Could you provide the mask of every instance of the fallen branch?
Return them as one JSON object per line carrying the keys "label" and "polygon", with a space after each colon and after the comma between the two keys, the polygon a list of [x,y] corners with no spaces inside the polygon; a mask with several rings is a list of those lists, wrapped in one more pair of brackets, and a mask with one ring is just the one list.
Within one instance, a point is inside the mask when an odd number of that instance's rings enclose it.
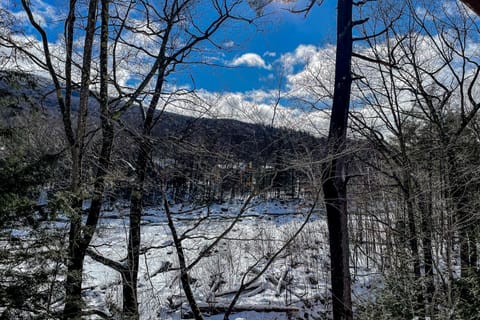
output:
{"label": "fallen branch", "polygon": [[123,273],[128,271],[128,270],[127,266],[121,263],[106,257],[98,253],[92,249],[88,248],[86,252],[88,256],[92,258],[92,259],[109,267],[115,270],[120,273]]}
{"label": "fallen branch", "polygon": [[[288,306],[272,305],[255,305],[247,304],[245,305],[235,305],[231,311],[235,313],[238,312],[250,311],[266,313],[272,312],[295,313],[299,312],[299,308],[295,307]],[[214,304],[198,303],[198,306],[201,312],[211,315],[221,314],[226,312],[230,309],[230,305],[218,304]],[[189,317],[189,312],[184,314],[184,317]]]}
{"label": "fallen branch", "polygon": [[[255,290],[263,287],[263,283],[255,283],[257,284],[253,284],[247,288],[243,289],[244,292],[247,292]],[[217,293],[215,296],[217,297],[221,297],[237,293],[238,289],[233,289],[235,290],[224,291],[226,292]]]}

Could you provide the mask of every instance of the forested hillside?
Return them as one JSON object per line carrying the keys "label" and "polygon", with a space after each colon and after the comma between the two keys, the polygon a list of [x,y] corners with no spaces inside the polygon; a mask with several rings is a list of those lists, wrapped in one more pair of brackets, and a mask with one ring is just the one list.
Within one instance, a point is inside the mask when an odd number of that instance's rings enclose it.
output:
{"label": "forested hillside", "polygon": [[331,319],[480,319],[480,240],[480,19],[473,1],[380,0],[294,1],[178,0],[153,1],[87,0],[0,1],[0,319]]}
{"label": "forested hillside", "polygon": [[[265,184],[273,183],[277,194],[288,194],[292,199],[299,196],[299,183],[302,178],[302,184],[307,183],[304,173],[298,168],[293,167],[293,161],[302,159],[306,155],[313,157],[312,161],[320,161],[323,144],[322,140],[308,133],[227,119],[198,118],[167,112],[158,111],[158,123],[152,133],[153,152],[151,160],[155,166],[151,169],[152,183],[166,183],[168,192],[177,192],[179,188],[184,196],[192,196],[191,200],[210,201],[229,195],[245,196],[255,188],[252,184],[255,177],[265,185],[256,187],[268,189]],[[59,126],[61,119],[51,92],[52,84],[46,79],[33,75],[3,71],[1,85],[3,96],[0,101],[4,107],[3,127],[6,131],[18,129],[27,122],[32,128],[32,135],[36,135],[39,144],[36,148],[48,149],[62,144],[63,134],[45,130]],[[119,135],[117,139],[124,141],[116,151],[119,160],[118,185],[113,180],[111,192],[125,202],[129,199],[128,181],[132,174],[128,165],[135,153],[135,136],[141,127],[141,110],[135,107],[121,118],[118,125]],[[99,112],[97,103],[92,101],[89,111],[90,130],[92,135],[92,145],[95,149],[95,131],[99,130],[96,118]],[[203,195],[188,191],[188,180],[197,184],[209,184],[210,199],[203,199]],[[67,159],[66,150],[52,150],[41,156]],[[152,178],[158,170],[169,171],[171,176],[166,179]],[[65,176],[57,176],[55,182],[60,188]],[[71,105],[74,112],[78,109],[78,102]],[[14,142],[22,146],[23,141],[19,140]],[[54,167],[54,171],[65,169]],[[49,185],[45,180],[44,189]],[[206,193],[204,185],[201,192]]]}

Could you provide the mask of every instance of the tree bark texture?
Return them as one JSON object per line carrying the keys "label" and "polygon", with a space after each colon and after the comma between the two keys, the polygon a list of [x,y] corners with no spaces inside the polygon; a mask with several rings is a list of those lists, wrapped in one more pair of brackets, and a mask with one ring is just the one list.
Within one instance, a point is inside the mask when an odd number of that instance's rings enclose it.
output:
{"label": "tree bark texture", "polygon": [[[101,13],[100,66],[100,104],[102,136],[102,143],[94,185],[91,205],[88,212],[88,216],[84,227],[82,227],[80,216],[72,218],[69,242],[69,260],[66,287],[66,301],[63,318],[67,319],[79,318],[82,311],[81,300],[82,302],[81,290],[83,267],[83,263],[85,255],[96,229],[101,209],[105,187],[105,180],[110,166],[112,149],[114,140],[114,126],[109,108],[108,91],[108,42],[109,0],[101,0],[102,8]],[[90,31],[94,34],[95,19],[91,19],[90,15],[96,16],[98,1],[91,1],[89,9],[89,21],[93,26],[87,26],[87,29],[93,27]],[[88,90],[89,75],[88,78],[82,79],[82,83]],[[72,178],[72,187],[77,183],[80,188],[81,177],[76,177],[79,179],[76,183]],[[82,162],[80,156],[79,161],[80,167]],[[83,98],[88,102],[88,96]],[[81,208],[80,202],[76,207]],[[89,46],[93,45],[89,41]],[[81,170],[76,173],[80,174]]]}
{"label": "tree bark texture", "polygon": [[75,319],[81,317],[82,305],[82,300],[81,289],[83,270],[83,262],[88,244],[82,238],[81,206],[82,200],[80,197],[82,178],[82,166],[84,142],[88,108],[90,76],[90,71],[92,59],[93,41],[95,33],[96,17],[98,0],[91,0],[89,4],[87,22],[84,45],[79,106],[78,118],[75,143],[71,147],[72,161],[71,184],[71,191],[75,197],[71,221],[70,222],[69,247],[67,261],[66,301],[63,314],[64,319]]}
{"label": "tree bark texture", "polygon": [[326,206],[330,248],[333,313],[334,320],[341,320],[352,319],[351,285],[349,265],[349,240],[348,229],[347,196],[346,166],[345,159],[346,137],[352,78],[351,73],[352,41],[352,0],[339,0],[337,18],[337,43],[334,94],[327,145],[328,151],[327,155],[328,161],[324,166],[322,180],[325,204]]}

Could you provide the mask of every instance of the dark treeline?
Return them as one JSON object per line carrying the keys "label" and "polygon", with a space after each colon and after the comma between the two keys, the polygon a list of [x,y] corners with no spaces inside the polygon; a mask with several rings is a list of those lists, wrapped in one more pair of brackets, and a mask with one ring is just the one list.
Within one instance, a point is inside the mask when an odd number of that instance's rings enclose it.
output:
{"label": "dark treeline", "polygon": [[[158,205],[161,198],[160,194],[165,189],[174,201],[197,201],[201,202],[222,201],[246,196],[254,191],[264,196],[296,198],[310,192],[309,180],[305,173],[304,165],[298,165],[299,160],[309,157],[311,162],[320,161],[323,151],[324,140],[303,132],[228,119],[197,118],[166,112],[158,111],[159,120],[152,134],[153,153],[150,161],[152,165],[149,170],[149,180],[145,201],[151,205]],[[40,125],[44,127],[55,127],[60,119],[55,107],[55,101],[48,92],[49,86],[48,80],[27,74],[3,72],[1,84],[4,102],[7,106],[3,121],[14,122],[23,117],[34,113],[44,121]],[[122,141],[115,150],[117,167],[111,186],[108,191],[110,202],[116,200],[126,201],[130,198],[132,173],[131,166],[136,150],[135,136],[140,127],[140,111],[133,109],[124,115],[118,125],[121,129],[117,139]],[[97,153],[94,132],[99,129],[94,119],[98,111],[98,105],[93,103],[90,108],[91,117],[92,147],[89,152]],[[63,187],[62,175],[52,181],[43,183],[51,192]],[[54,171],[69,175],[67,168],[60,167],[68,160],[64,159]],[[68,157],[63,150],[58,150],[58,157]],[[62,140],[61,133],[48,138]],[[77,106],[73,104],[71,109],[76,110]]]}

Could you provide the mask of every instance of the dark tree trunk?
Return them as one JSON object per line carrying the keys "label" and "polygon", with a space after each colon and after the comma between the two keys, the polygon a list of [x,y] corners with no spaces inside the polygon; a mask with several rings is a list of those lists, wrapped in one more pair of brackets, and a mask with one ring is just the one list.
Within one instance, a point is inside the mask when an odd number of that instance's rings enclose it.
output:
{"label": "dark tree trunk", "polygon": [[[422,196],[417,185],[417,192],[421,195],[419,200],[420,204],[422,233],[422,244],[424,259],[425,293],[425,316],[431,316],[433,311],[432,308],[433,296],[435,292],[435,286],[433,270],[433,250],[432,246],[433,234],[433,220],[432,197],[431,193],[429,192],[428,196]],[[432,178],[432,173],[429,171],[429,180],[431,185]],[[430,185],[430,190],[432,190],[432,186]]]}
{"label": "dark tree trunk", "polygon": [[138,307],[137,290],[137,283],[138,263],[135,271],[130,269],[122,272],[123,292],[123,317],[130,320],[139,319]]}
{"label": "dark tree trunk", "polygon": [[349,259],[348,222],[347,211],[347,202],[345,198],[347,190],[345,186],[336,186],[334,181],[328,181],[323,184],[326,205],[329,235],[331,263],[331,275],[332,289],[333,311],[334,319],[352,319],[351,288],[350,282]]}
{"label": "dark tree trunk", "polygon": [[334,95],[327,146],[328,150],[327,156],[329,160],[325,165],[322,179],[325,205],[326,205],[329,236],[331,263],[331,274],[333,309],[333,316],[334,320],[352,319],[351,285],[349,265],[349,246],[348,225],[346,168],[344,152],[346,145],[346,136],[352,79],[351,74],[352,40],[352,0],[338,0],[337,27],[337,42]]}
{"label": "dark tree trunk", "polygon": [[83,151],[85,135],[86,119],[88,105],[90,76],[90,72],[96,15],[98,0],[89,1],[88,19],[85,38],[83,57],[79,108],[76,138],[74,144],[70,146],[72,157],[71,190],[77,199],[74,200],[72,216],[70,223],[69,242],[69,247],[67,259],[67,271],[65,304],[63,314],[63,319],[81,319],[82,299],[81,290],[83,270],[83,263],[85,255],[84,244],[82,237],[81,207],[82,199],[79,198],[82,180],[82,169]]}
{"label": "dark tree trunk", "polygon": [[139,319],[138,308],[137,283],[138,275],[138,269],[141,240],[141,219],[143,208],[144,185],[145,185],[148,162],[152,149],[150,133],[155,120],[155,113],[162,91],[165,74],[165,69],[161,67],[158,71],[155,93],[149,104],[143,126],[142,136],[139,141],[139,147],[138,156],[136,162],[136,179],[130,202],[129,227],[129,236],[127,248],[127,265],[129,276],[124,276],[123,283],[123,313],[130,319]]}
{"label": "dark tree trunk", "polygon": [[[405,184],[406,188],[404,192],[405,199],[407,208],[408,230],[409,230],[408,234],[409,244],[411,252],[413,259],[413,272],[416,280],[421,278],[420,261],[419,249],[418,242],[416,225],[415,218],[415,206],[414,199],[412,193],[412,189],[411,182],[409,177],[410,173],[406,173],[407,177],[405,179]],[[418,300],[421,301],[421,299]]]}
{"label": "dark tree trunk", "polygon": [[69,253],[67,271],[65,307],[64,305],[63,316],[64,319],[81,319],[82,308],[83,304],[82,295],[82,283],[83,265],[85,254],[81,252],[79,246],[71,246],[69,249]]}
{"label": "dark tree trunk", "polygon": [[[102,21],[101,44],[100,63],[101,67],[100,74],[100,102],[102,134],[102,144],[94,186],[91,206],[90,206],[87,219],[84,227],[82,226],[80,210],[81,206],[81,199],[77,199],[77,203],[73,207],[78,209],[78,213],[71,220],[68,257],[68,266],[66,286],[66,301],[63,315],[64,319],[80,319],[82,311],[82,299],[81,290],[83,270],[83,263],[87,249],[95,232],[99,217],[103,201],[103,195],[105,188],[105,178],[109,169],[114,136],[114,127],[109,110],[108,91],[108,66],[108,0],[102,0]],[[93,40],[95,20],[91,16],[96,16],[98,1],[92,1],[89,8],[89,21]],[[76,178],[72,178],[73,185],[72,189],[76,189],[80,188],[81,171],[79,171]],[[77,159],[81,167],[81,156]],[[89,77],[84,79],[85,83],[89,82]],[[88,99],[87,95],[84,99]]]}
{"label": "dark tree trunk", "polygon": [[188,302],[191,308],[193,318],[197,320],[203,320],[202,314],[196,302],[190,283],[190,279],[186,260],[181,240],[177,233],[171,214],[167,200],[164,195],[164,206],[168,221],[169,228],[171,232],[177,252],[177,256],[179,261],[180,271],[180,278],[183,289]]}
{"label": "dark tree trunk", "polygon": [[129,219],[129,233],[127,259],[127,268],[126,273],[123,277],[123,314],[129,319],[139,319],[138,308],[137,285],[139,261],[141,238],[141,218],[143,207],[143,188],[147,163],[147,156],[144,151],[140,151],[137,164],[137,168],[141,170],[138,174],[137,179],[137,184],[132,192]]}

